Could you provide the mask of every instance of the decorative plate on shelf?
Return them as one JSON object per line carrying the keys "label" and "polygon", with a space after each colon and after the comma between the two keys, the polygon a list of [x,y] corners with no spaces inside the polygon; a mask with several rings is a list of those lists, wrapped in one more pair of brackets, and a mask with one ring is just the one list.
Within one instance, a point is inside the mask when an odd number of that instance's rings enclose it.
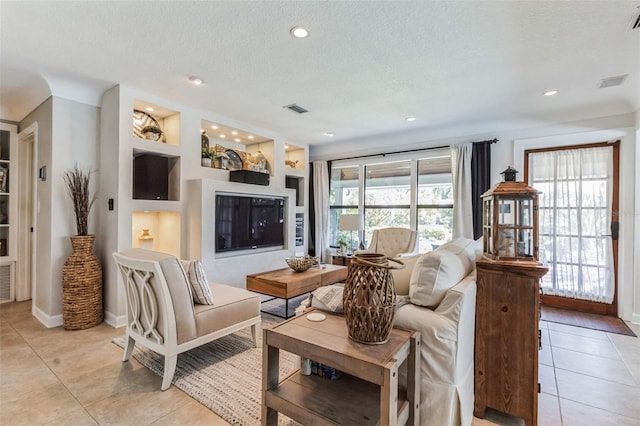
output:
{"label": "decorative plate on shelf", "polygon": [[152,126],[161,129],[158,121],[152,116],[144,111],[135,109],[133,111],[133,132],[134,136],[145,140],[145,136],[142,131],[145,127]]}
{"label": "decorative plate on shelf", "polygon": [[241,158],[234,150],[228,149],[224,152],[226,153],[228,157],[227,162],[227,169],[231,171],[240,170],[244,169],[243,168],[243,163]]}

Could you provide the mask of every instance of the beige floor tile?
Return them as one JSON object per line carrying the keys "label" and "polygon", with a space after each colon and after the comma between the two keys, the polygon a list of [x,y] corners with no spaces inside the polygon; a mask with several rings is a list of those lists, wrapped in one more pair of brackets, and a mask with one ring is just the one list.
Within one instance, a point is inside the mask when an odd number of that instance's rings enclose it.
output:
{"label": "beige floor tile", "polygon": [[85,405],[85,408],[94,419],[101,425],[132,425],[149,424],[165,416],[183,406],[194,401],[180,390],[172,386],[165,391],[160,391],[161,378],[156,375],[157,379],[148,382],[134,384],[119,392],[97,402]]}
{"label": "beige floor tile", "polygon": [[28,425],[43,424],[53,422],[60,421],[66,417],[67,413],[81,410],[82,406],[72,396],[60,382],[52,385],[44,386],[39,389],[31,391],[28,395],[17,394],[13,395],[4,395],[0,404],[0,424],[5,425]]}
{"label": "beige floor tile", "polygon": [[598,340],[608,340],[607,333],[602,331],[586,328],[573,326],[562,324],[557,323],[549,322],[548,327],[550,331],[557,331],[565,333],[579,336],[588,337]]}
{"label": "beige floor tile", "polygon": [[207,408],[196,402],[189,402],[189,403],[152,423],[151,424],[155,426],[176,426],[185,425],[196,426],[200,425],[217,426],[225,426],[230,424]]}
{"label": "beige floor tile", "polygon": [[551,345],[553,348],[557,347],[586,353],[603,357],[608,357],[614,359],[620,359],[619,354],[614,345],[607,339],[605,340],[595,339],[574,334],[566,333],[553,330],[550,330]]}
{"label": "beige floor tile", "polygon": [[553,348],[553,355],[556,368],[567,370],[632,386],[637,385],[636,381],[625,363],[621,360],[602,357],[560,348]]}
{"label": "beige floor tile", "polygon": [[538,358],[539,364],[543,364],[549,366],[553,366],[554,364],[552,354],[551,346],[548,342],[546,345],[543,341],[542,349],[538,351]]}
{"label": "beige floor tile", "polygon": [[130,361],[124,362],[118,360],[97,368],[85,373],[75,375],[71,375],[63,380],[69,390],[78,400],[81,404],[86,405],[93,403],[125,391],[127,388],[138,385],[146,385],[152,382],[157,384],[158,376],[150,370],[142,365],[132,357]]}
{"label": "beige floor tile", "polygon": [[99,425],[87,412],[84,408],[79,408],[79,409],[67,412],[63,418],[54,420],[50,422],[44,424],[44,426],[94,426]]}
{"label": "beige floor tile", "polygon": [[558,395],[554,369],[553,367],[540,364],[538,370],[538,381],[540,385],[541,391],[543,393],[551,395],[556,396]]}
{"label": "beige floor tile", "polygon": [[60,378],[64,380],[79,374],[88,373],[104,365],[121,362],[123,351],[109,340],[105,340],[96,343],[68,345],[66,349],[62,348],[48,353],[41,353],[41,357]]}
{"label": "beige floor tile", "polygon": [[587,425],[608,426],[636,426],[640,425],[640,420],[625,417],[612,412],[576,402],[564,399],[560,399],[560,403],[562,414],[563,426],[583,426]]}
{"label": "beige floor tile", "polygon": [[578,402],[635,419],[640,421],[640,388],[616,383],[612,381],[597,378],[561,369],[556,369],[556,376],[558,388],[558,394],[560,398]]}
{"label": "beige floor tile", "polygon": [[559,401],[559,397],[544,393],[540,393],[538,399],[538,426],[561,426],[562,424]]}

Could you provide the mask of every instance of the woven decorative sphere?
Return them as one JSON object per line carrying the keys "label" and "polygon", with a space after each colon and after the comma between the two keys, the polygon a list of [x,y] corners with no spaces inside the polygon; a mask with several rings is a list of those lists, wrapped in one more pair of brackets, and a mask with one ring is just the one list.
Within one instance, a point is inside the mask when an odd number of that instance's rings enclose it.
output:
{"label": "woven decorative sphere", "polygon": [[316,262],[316,258],[311,256],[298,256],[290,257],[285,259],[287,263],[290,268],[297,272],[303,272],[309,269]]}

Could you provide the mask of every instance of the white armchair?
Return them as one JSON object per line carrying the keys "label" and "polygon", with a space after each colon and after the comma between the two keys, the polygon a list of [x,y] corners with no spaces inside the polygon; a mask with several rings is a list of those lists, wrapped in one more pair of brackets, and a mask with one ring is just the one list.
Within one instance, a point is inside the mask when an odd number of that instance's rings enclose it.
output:
{"label": "white armchair", "polygon": [[241,289],[225,285],[209,284],[214,298],[214,305],[194,304],[190,286],[184,271],[178,259],[172,255],[141,249],[130,249],[113,255],[123,278],[127,311],[126,340],[123,362],[129,360],[136,342],[164,356],[164,371],[161,389],[166,390],[170,385],[175,371],[178,354],[250,326],[255,346],[260,321],[260,298],[257,294]]}
{"label": "white armchair", "polygon": [[407,228],[392,227],[375,230],[373,231],[372,238],[368,248],[363,251],[358,251],[358,253],[379,253],[384,255],[388,258],[393,258],[401,254],[413,253],[417,252],[417,231]]}

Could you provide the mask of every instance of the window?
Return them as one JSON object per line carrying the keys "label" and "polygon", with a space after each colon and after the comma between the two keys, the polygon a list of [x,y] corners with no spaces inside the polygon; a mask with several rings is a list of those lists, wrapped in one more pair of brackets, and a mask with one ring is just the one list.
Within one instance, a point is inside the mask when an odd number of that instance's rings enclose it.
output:
{"label": "window", "polygon": [[370,241],[374,229],[386,227],[403,227],[410,228],[411,188],[411,161],[398,161],[365,166],[365,191],[364,214],[364,225],[365,241]]}
{"label": "window", "polygon": [[452,233],[453,203],[450,149],[427,150],[409,155],[394,155],[392,159],[380,161],[380,157],[346,161],[334,161],[332,165],[330,199],[330,226],[333,239],[331,246],[338,246],[340,241],[348,243],[351,236],[348,231],[338,230],[339,217],[343,214],[360,214],[363,218],[364,228],[360,230],[354,241],[359,242],[360,235],[364,235],[363,246],[367,246],[374,230],[387,227],[404,227],[418,230],[419,252],[426,252],[451,239]]}
{"label": "window", "polygon": [[440,157],[418,160],[417,228],[420,252],[427,252],[452,239],[453,209],[453,198],[451,164],[451,159],[449,155]]}
{"label": "window", "polygon": [[331,246],[347,245],[350,241],[354,241],[358,242],[358,238],[354,239],[349,231],[340,231],[338,225],[341,214],[357,214],[359,202],[359,166],[347,166],[345,167],[332,167],[331,173],[330,194],[330,234],[332,237]]}

